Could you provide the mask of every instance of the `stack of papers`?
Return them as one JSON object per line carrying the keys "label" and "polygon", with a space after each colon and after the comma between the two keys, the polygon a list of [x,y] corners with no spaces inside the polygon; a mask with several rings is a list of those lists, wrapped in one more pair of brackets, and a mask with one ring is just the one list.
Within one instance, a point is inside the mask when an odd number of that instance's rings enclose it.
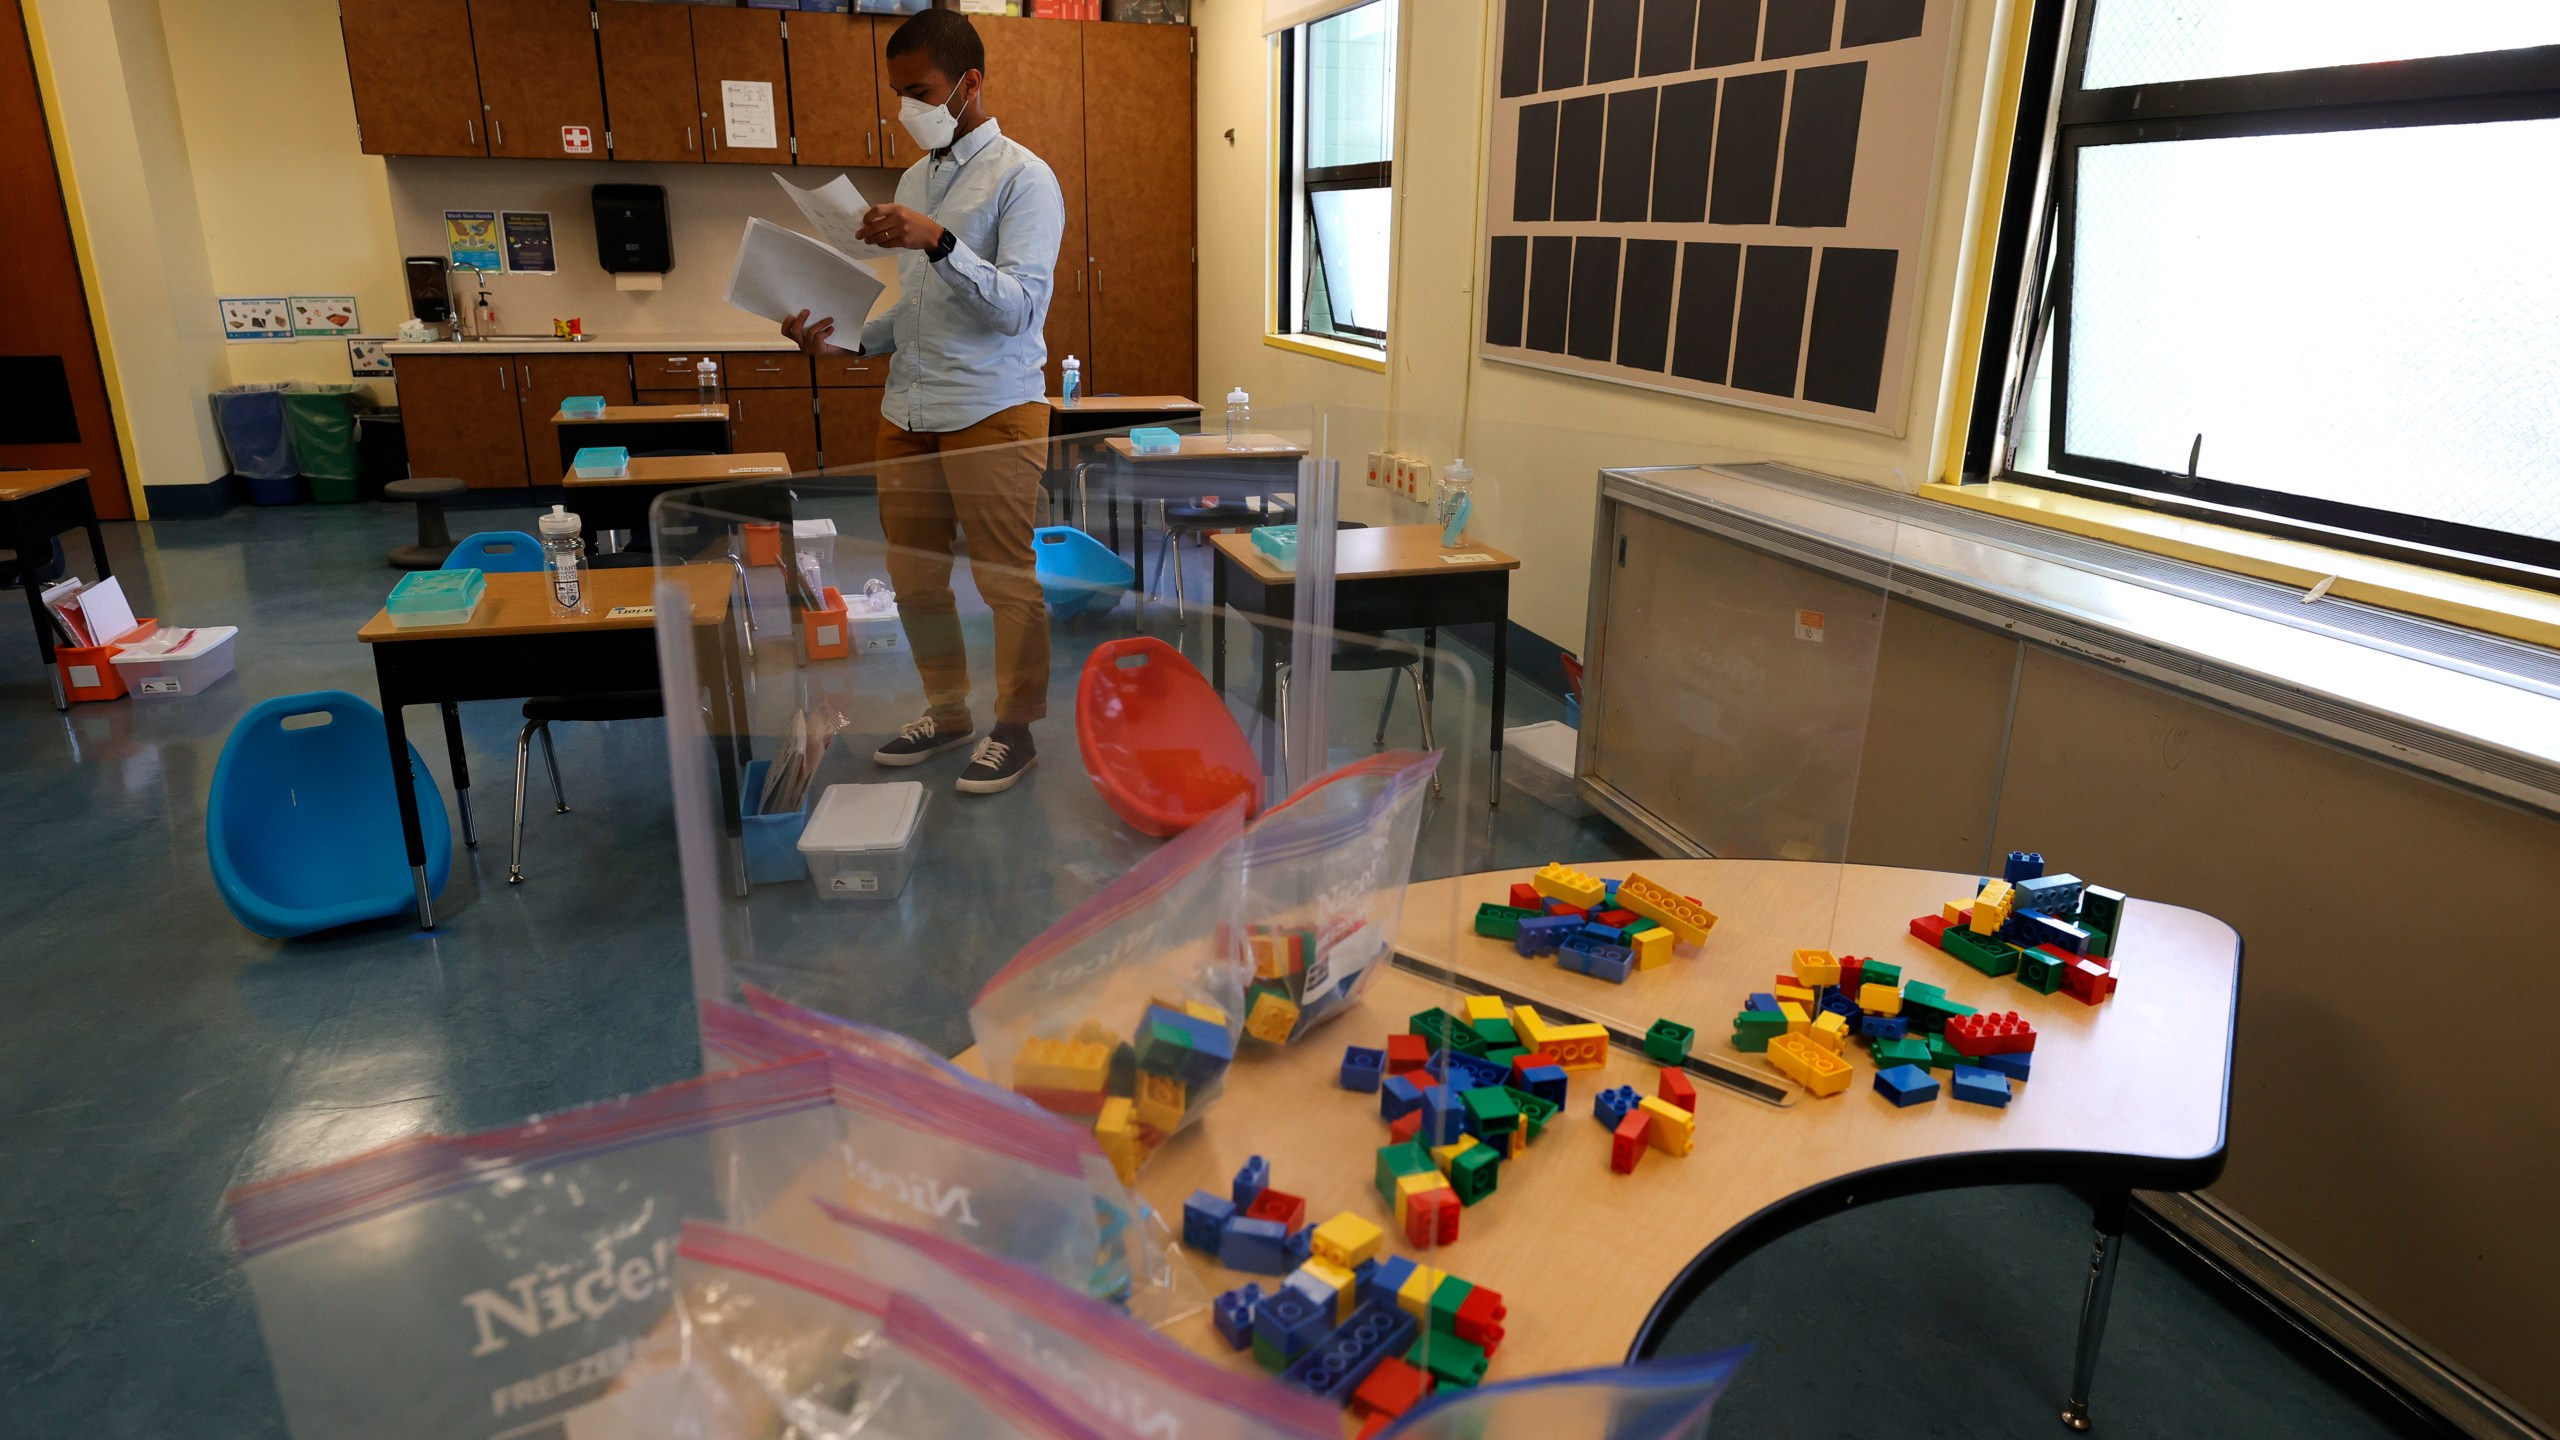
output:
{"label": "stack of papers", "polygon": [[788,740],[766,771],[764,783],[755,814],[788,814],[798,811],[805,802],[809,787],[839,727],[813,720],[807,712],[795,712]]}

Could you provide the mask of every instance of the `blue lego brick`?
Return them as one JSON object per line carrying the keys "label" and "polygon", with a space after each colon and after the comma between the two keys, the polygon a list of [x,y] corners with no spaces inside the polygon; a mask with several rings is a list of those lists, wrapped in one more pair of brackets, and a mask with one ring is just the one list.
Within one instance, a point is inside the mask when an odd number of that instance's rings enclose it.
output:
{"label": "blue lego brick", "polygon": [[1427,1147],[1454,1143],[1464,1131],[1466,1112],[1456,1093],[1446,1087],[1434,1085],[1423,1092],[1422,1123],[1416,1139]]}
{"label": "blue lego brick", "polygon": [[1346,1047],[1340,1070],[1340,1086],[1345,1089],[1373,1093],[1378,1091],[1384,1078],[1384,1053],[1381,1049],[1354,1045]]}
{"label": "blue lego brick", "polygon": [[1587,920],[1579,934],[1600,943],[1611,945],[1623,945],[1626,941],[1626,933],[1621,927]]}
{"label": "blue lego brick", "polygon": [[1214,1302],[1212,1320],[1217,1332],[1232,1350],[1243,1351],[1250,1345],[1255,1314],[1263,1299],[1261,1288],[1256,1282],[1220,1294]]}
{"label": "blue lego brick", "polygon": [[1198,1085],[1216,1079],[1234,1060],[1234,1042],[1225,1027],[1164,1006],[1150,1005],[1144,1013],[1139,1032],[1142,1036],[1161,1027],[1173,1029],[1184,1037],[1188,1045],[1178,1056],[1166,1057],[1158,1053],[1161,1048],[1148,1042],[1140,1045],[1140,1068],[1165,1074],[1169,1071],[1189,1084]]}
{"label": "blue lego brick", "polygon": [[1561,1066],[1549,1064],[1522,1067],[1517,1088],[1558,1106],[1565,1104],[1568,1091],[1568,1076]]}
{"label": "blue lego brick", "polygon": [[1388,1254],[1380,1257],[1355,1298],[1360,1304],[1383,1295],[1392,1302],[1411,1278],[1417,1263],[1401,1255]]}
{"label": "blue lego brick", "polygon": [[1862,1015],[1859,1020],[1859,1030],[1862,1037],[1871,1040],[1903,1039],[1907,1035],[1909,1022],[1904,1016],[1894,1016]]}
{"label": "blue lego brick", "polygon": [[2027,1081],[2030,1077],[2032,1053],[2023,1051],[1983,1056],[1978,1062],[1981,1068],[2000,1074],[2013,1081]]}
{"label": "blue lego brick", "polygon": [[1775,1012],[1779,1009],[1779,1003],[1773,993],[1765,992],[1752,992],[1747,996],[1744,1010]]}
{"label": "blue lego brick", "polygon": [[2071,874],[2047,875],[2016,883],[2013,887],[2013,911],[2025,911],[2059,916],[2068,919],[2078,917],[2086,882]]}
{"label": "blue lego brick", "polygon": [[1352,1269],[1354,1305],[1367,1297],[1380,1261],[1374,1257],[1358,1264]]}
{"label": "blue lego brick", "polygon": [[1951,1097],[1956,1100],[1996,1108],[2005,1108],[2011,1100],[2010,1082],[2007,1077],[1990,1070],[1971,1065],[1960,1064],[1954,1067],[1950,1088]]}
{"label": "blue lego brick", "polygon": [[1283,1381],[1342,1405],[1382,1359],[1401,1353],[1415,1339],[1420,1323],[1391,1298],[1379,1298],[1363,1304],[1350,1319],[1293,1362],[1282,1376]]}
{"label": "blue lego brick", "polygon": [[1422,1087],[1406,1074],[1385,1077],[1379,1090],[1381,1119],[1391,1122],[1421,1107],[1423,1094]]}
{"label": "blue lego brick", "polygon": [[1331,1286],[1306,1269],[1298,1268],[1283,1279],[1281,1289],[1304,1297],[1324,1310],[1329,1318],[1337,1301]]}
{"label": "blue lego brick", "polygon": [[1558,954],[1558,963],[1563,968],[1615,983],[1623,983],[1632,969],[1633,951],[1625,945],[1607,943],[1594,939],[1586,932],[1569,936],[1562,942]]}
{"label": "blue lego brick", "polygon": [[2090,932],[2078,924],[2041,913],[2016,911],[2002,933],[2016,932],[2015,943],[2028,948],[2049,944],[2077,956],[2086,956],[2090,942]]}
{"label": "blue lego brick", "polygon": [[1861,1018],[1862,1013],[1854,1000],[1837,987],[1824,987],[1816,1013],[1826,1012],[1839,1014],[1853,1025]]}
{"label": "blue lego brick", "polygon": [[1874,1078],[1874,1089],[1899,1108],[1925,1104],[1935,1099],[1939,1092],[1939,1084],[1927,1071],[1915,1065],[1903,1064],[1878,1070]]}
{"label": "blue lego brick", "polygon": [[2044,873],[2044,858],[2040,853],[2014,852],[2008,854],[2004,864],[2003,879],[2014,886],[2023,881],[2041,878]]}
{"label": "blue lego brick", "polygon": [[1236,1206],[1228,1199],[1203,1190],[1194,1192],[1184,1204],[1182,1239],[1185,1246],[1213,1256],[1221,1252],[1223,1228],[1236,1212]]}
{"label": "blue lego brick", "polygon": [[1219,1252],[1220,1263],[1229,1269],[1275,1276],[1284,1274],[1292,1267],[1287,1258],[1287,1230],[1280,1221],[1249,1218],[1239,1215],[1229,1220],[1222,1231]]}
{"label": "blue lego brick", "polygon": [[1270,1182],[1270,1169],[1266,1159],[1258,1154],[1250,1156],[1236,1174],[1232,1182],[1230,1196],[1232,1204],[1239,1210],[1249,1207],[1255,1197],[1268,1187]]}
{"label": "blue lego brick", "polygon": [[1297,1230],[1289,1232],[1284,1242],[1284,1258],[1292,1270],[1306,1264],[1312,1255],[1313,1226],[1301,1226]]}
{"label": "blue lego brick", "polygon": [[1615,903],[1619,889],[1620,881],[1616,879],[1606,879],[1603,881],[1605,902],[1603,908],[1615,908]]}
{"label": "blue lego brick", "polygon": [[1515,941],[1516,952],[1524,956],[1535,956],[1554,952],[1564,938],[1578,929],[1582,922],[1574,917],[1549,916],[1521,921]]}
{"label": "blue lego brick", "polygon": [[1303,1295],[1283,1287],[1257,1306],[1252,1327],[1256,1339],[1271,1345],[1285,1365],[1310,1351],[1331,1330],[1331,1306],[1322,1306]]}
{"label": "blue lego brick", "polygon": [[1427,1072],[1440,1080],[1453,1092],[1502,1084],[1507,1076],[1507,1067],[1484,1058],[1451,1051],[1435,1051],[1426,1065]]}
{"label": "blue lego brick", "polygon": [[1626,1114],[1640,1106],[1642,1098],[1633,1086],[1622,1086],[1599,1091],[1594,1098],[1594,1115],[1605,1128],[1614,1130]]}

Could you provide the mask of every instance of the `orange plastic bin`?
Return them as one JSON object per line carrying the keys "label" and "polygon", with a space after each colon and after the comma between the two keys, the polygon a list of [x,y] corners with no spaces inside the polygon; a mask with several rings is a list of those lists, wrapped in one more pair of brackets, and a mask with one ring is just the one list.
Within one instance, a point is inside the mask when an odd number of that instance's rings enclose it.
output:
{"label": "orange plastic bin", "polygon": [[1172,645],[1141,635],[1098,646],[1079,676],[1076,707],[1078,743],[1087,773],[1110,808],[1135,829],[1163,838],[1178,834],[1243,794],[1251,815],[1260,812],[1264,793],[1258,764],[1248,740],[1204,677]]}

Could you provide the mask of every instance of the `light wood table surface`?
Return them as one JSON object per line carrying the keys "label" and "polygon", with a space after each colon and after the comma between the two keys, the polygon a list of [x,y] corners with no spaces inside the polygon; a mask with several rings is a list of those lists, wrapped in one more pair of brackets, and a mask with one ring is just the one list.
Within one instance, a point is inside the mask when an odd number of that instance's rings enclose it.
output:
{"label": "light wood table surface", "polygon": [[1190,397],[1168,394],[1081,396],[1072,406],[1062,396],[1047,396],[1047,402],[1052,410],[1063,415],[1145,413],[1199,413],[1202,408],[1200,402]]}
{"label": "light wood table surface", "polygon": [[[1907,920],[1972,892],[1973,877],[1923,871],[1778,862],[1649,860],[1632,867],[1702,900],[1722,918],[1704,946],[1620,987],[1518,957],[1509,946],[1471,934],[1476,903],[1504,900],[1519,870],[1411,886],[1397,949],[1411,961],[1453,970],[1638,1033],[1664,1012],[1700,1031],[1692,1055],[1779,1098],[1774,1101],[1700,1076],[1696,1150],[1683,1158],[1649,1150],[1631,1176],[1609,1171],[1610,1138],[1591,1114],[1596,1090],[1624,1083],[1652,1096],[1660,1073],[1639,1051],[1613,1046],[1606,1071],[1572,1074],[1569,1103],[1524,1155],[1503,1165],[1497,1192],[1464,1211],[1461,1239],[1421,1259],[1503,1294],[1510,1316],[1489,1379],[1615,1363],[1650,1350],[1660,1327],[1730,1261],[1789,1228],[1858,1204],[1933,1188],[2043,1180],[2186,1190],[2208,1183],[2221,1169],[2240,943],[2231,928],[2194,910],[2134,900],[2117,955],[2122,989],[2101,1008],[1983,976],[1907,935]],[[1901,1111],[1872,1089],[1874,1068],[1857,1048],[1853,1086],[1840,1096],[1812,1099],[1729,1046],[1730,1016],[1802,947],[1876,956],[1980,1009],[2016,1009],[2039,1029],[2033,1074],[2004,1111],[1939,1099]],[[1442,984],[1401,965],[1382,974],[1359,1006],[1284,1051],[1249,1044],[1213,1109],[1152,1157],[1140,1187],[1172,1225],[1195,1188],[1223,1194],[1248,1155],[1267,1157],[1274,1187],[1305,1197],[1311,1223],[1349,1209],[1390,1230],[1392,1251],[1411,1255],[1372,1188],[1375,1151],[1388,1141],[1375,1096],[1338,1087],[1342,1048],[1402,1032],[1411,1013],[1496,987]],[[1250,1367],[1198,1316],[1173,1328],[1176,1339],[1241,1368]],[[1238,1274],[1185,1250],[1212,1295],[1262,1277]],[[1621,875],[1629,866],[1591,865],[1586,874]]]}
{"label": "light wood table surface", "polygon": [[1231,460],[1238,461],[1279,458],[1294,459],[1306,457],[1306,447],[1276,435],[1252,433],[1232,437],[1243,442],[1241,446],[1232,446],[1224,433],[1212,435],[1198,434],[1181,436],[1176,450],[1161,452],[1142,452],[1128,436],[1108,436],[1104,444],[1121,460],[1135,465],[1176,461]]}
{"label": "light wood table surface", "polygon": [[724,402],[707,406],[696,404],[607,405],[596,413],[572,415],[565,411],[555,412],[551,423],[562,426],[625,424],[676,423],[707,421],[726,423],[730,418],[730,407]]}
{"label": "light wood table surface", "polygon": [[72,483],[84,481],[90,476],[86,469],[52,469],[48,470],[0,471],[0,503],[22,500]]}
{"label": "light wood table surface", "polygon": [[[548,578],[540,572],[486,573],[484,594],[471,619],[458,625],[403,629],[393,624],[387,610],[380,610],[358,630],[358,639],[367,644],[479,637],[570,634],[579,632],[653,627],[653,614],[614,616],[612,610],[651,606],[660,571],[644,568],[587,569],[588,607],[584,613],[562,616],[551,609]],[[694,565],[667,570],[664,574],[685,587],[691,598],[696,623],[709,623],[725,612],[737,574],[727,565]]]}
{"label": "light wood table surface", "polygon": [[574,466],[565,471],[561,482],[565,488],[660,487],[709,483],[742,478],[792,474],[787,455],[777,451],[695,456],[640,456],[629,459],[624,475],[607,477],[578,477]]}
{"label": "light wood table surface", "polygon": [[[1447,549],[1440,544],[1441,526],[1426,524],[1347,529],[1336,532],[1334,571],[1337,583],[1345,581],[1439,575],[1520,568],[1521,562],[1515,557],[1485,545],[1470,543]],[[1210,543],[1231,561],[1266,584],[1290,584],[1295,572],[1278,566],[1243,532],[1222,532],[1209,537]]]}

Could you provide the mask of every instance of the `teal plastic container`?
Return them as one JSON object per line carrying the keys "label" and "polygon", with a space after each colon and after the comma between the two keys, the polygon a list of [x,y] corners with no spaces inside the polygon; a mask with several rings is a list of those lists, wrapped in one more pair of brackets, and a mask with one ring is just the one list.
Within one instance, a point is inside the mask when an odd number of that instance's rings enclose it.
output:
{"label": "teal plastic container", "polygon": [[619,478],[628,474],[629,454],[626,447],[585,447],[577,451],[573,457],[572,468],[577,477],[584,479]]}
{"label": "teal plastic container", "polygon": [[395,627],[406,629],[456,625],[470,621],[485,590],[485,575],[479,568],[415,572],[405,576],[391,592],[385,607]]}
{"label": "teal plastic container", "polygon": [[574,417],[593,417],[601,414],[606,406],[605,398],[599,395],[565,397],[561,403],[561,413]]}
{"label": "teal plastic container", "polygon": [[1133,428],[1128,434],[1134,451],[1143,454],[1168,454],[1177,452],[1180,447],[1180,435],[1169,427],[1149,426]]}
{"label": "teal plastic container", "polygon": [[1294,573],[1298,547],[1298,530],[1296,525],[1257,527],[1250,532],[1255,547],[1267,557],[1275,567]]}

